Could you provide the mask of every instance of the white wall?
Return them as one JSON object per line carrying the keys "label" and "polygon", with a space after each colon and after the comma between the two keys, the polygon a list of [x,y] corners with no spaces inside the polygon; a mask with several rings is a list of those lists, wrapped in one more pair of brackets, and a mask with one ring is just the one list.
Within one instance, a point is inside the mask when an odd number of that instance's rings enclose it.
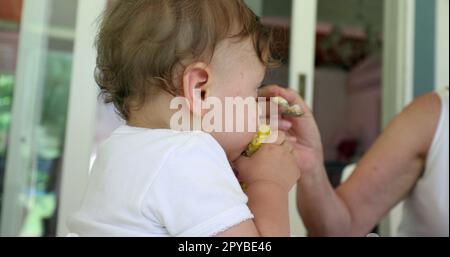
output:
{"label": "white wall", "polygon": [[449,0],[437,0],[436,7],[437,8],[436,13],[436,45],[436,87],[438,88],[446,86],[449,86]]}

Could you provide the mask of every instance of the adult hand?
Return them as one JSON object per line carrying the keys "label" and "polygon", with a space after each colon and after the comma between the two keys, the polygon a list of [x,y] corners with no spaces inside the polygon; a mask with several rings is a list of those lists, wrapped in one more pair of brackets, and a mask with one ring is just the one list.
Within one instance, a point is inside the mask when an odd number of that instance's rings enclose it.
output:
{"label": "adult hand", "polygon": [[294,143],[294,150],[297,155],[298,166],[300,167],[303,175],[313,174],[320,171],[318,170],[323,170],[323,151],[320,134],[315,120],[312,113],[304,101],[297,92],[274,85],[268,86],[261,89],[259,93],[259,97],[265,97],[267,98],[280,96],[286,99],[290,105],[298,104],[304,112],[304,114],[301,118],[295,117],[288,117],[280,116],[280,130],[284,130],[287,134],[289,136],[295,137],[298,141]]}

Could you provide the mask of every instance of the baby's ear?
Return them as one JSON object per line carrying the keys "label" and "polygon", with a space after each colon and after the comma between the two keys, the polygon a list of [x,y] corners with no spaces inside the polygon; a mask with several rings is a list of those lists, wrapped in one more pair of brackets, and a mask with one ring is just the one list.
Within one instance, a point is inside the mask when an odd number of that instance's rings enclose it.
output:
{"label": "baby's ear", "polygon": [[195,63],[188,66],[185,70],[183,74],[183,78],[182,83],[184,95],[188,102],[192,112],[195,104],[201,104],[202,100],[203,102],[207,96],[210,77],[210,71],[206,64],[198,62],[200,63]]}

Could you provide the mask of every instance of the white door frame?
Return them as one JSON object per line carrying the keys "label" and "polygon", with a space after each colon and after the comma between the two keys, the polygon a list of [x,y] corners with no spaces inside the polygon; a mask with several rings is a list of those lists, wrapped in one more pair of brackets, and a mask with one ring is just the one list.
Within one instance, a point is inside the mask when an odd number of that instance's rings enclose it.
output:
{"label": "white door frame", "polygon": [[[315,50],[317,14],[317,0],[292,0],[292,10],[291,33],[289,71],[289,87],[294,90],[300,93],[310,108],[313,106],[314,88]],[[306,230],[300,217],[297,208],[297,189],[296,185],[289,195],[289,208],[291,232],[295,236],[306,236]]]}
{"label": "white door frame", "polygon": [[97,32],[97,23],[98,19],[105,7],[107,2],[106,0],[78,0],[78,6],[72,71],[69,101],[66,133],[59,201],[57,232],[57,236],[65,236],[69,232],[66,226],[68,218],[80,207],[83,195],[87,185],[90,161],[94,137],[98,90],[94,78],[94,72],[96,65],[96,52],[94,48],[94,43]]}
{"label": "white door frame", "polygon": [[415,1],[409,0],[398,0],[392,1],[388,0],[384,2],[384,17],[383,70],[382,103],[382,127],[384,127],[413,100],[414,84],[414,47],[415,25]]}
{"label": "white door frame", "polygon": [[311,109],[313,105],[314,89],[315,47],[316,37],[317,9],[317,0],[304,0],[300,1],[296,0],[292,0],[291,42],[290,45],[290,58],[289,63],[290,67],[289,78],[289,87],[294,90],[302,94],[303,98]]}
{"label": "white door frame", "polygon": [[[413,100],[414,84],[414,62],[415,14],[415,1],[409,0],[400,0],[392,1],[388,0],[384,2],[384,33],[383,56],[382,117],[382,127],[385,128],[394,117],[398,114]],[[383,236],[395,236],[402,217],[402,203],[393,208],[380,225],[380,234]]]}

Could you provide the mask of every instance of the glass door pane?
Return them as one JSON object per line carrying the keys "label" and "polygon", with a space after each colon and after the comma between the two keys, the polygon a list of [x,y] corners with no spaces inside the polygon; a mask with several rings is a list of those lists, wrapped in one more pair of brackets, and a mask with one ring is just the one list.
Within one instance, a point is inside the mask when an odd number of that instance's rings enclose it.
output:
{"label": "glass door pane", "polygon": [[1,236],[55,236],[58,187],[66,122],[67,104],[71,78],[72,58],[77,0],[0,0],[1,9],[0,14],[0,180]]}

